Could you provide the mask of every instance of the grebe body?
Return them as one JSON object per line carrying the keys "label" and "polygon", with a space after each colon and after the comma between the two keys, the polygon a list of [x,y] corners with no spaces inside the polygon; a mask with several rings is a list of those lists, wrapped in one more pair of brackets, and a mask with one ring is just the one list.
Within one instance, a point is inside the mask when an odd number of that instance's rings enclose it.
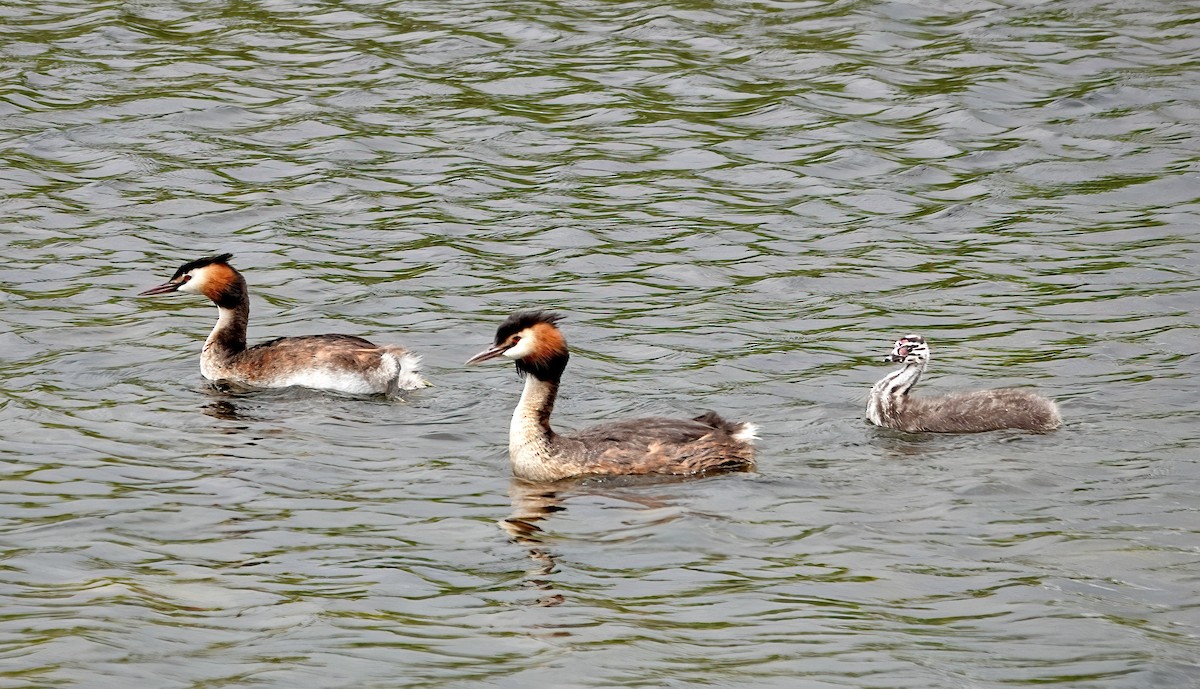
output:
{"label": "grebe body", "polygon": [[275,388],[295,386],[360,395],[383,394],[392,396],[403,390],[423,387],[427,384],[419,374],[419,357],[398,346],[376,345],[360,337],[336,334],[278,338],[250,347],[245,346],[249,312],[249,295],[244,277],[229,264],[231,253],[194,260],[181,266],[169,281],[140,294],[153,295],[180,292],[204,295],[217,305],[218,321],[205,342],[200,361],[201,373],[206,379],[250,387]]}
{"label": "grebe body", "polygon": [[936,397],[916,397],[909,394],[926,369],[930,358],[928,343],[920,335],[908,335],[896,341],[892,351],[884,361],[903,363],[902,367],[886,376],[873,386],[866,410],[866,419],[877,426],[911,432],[972,433],[1012,428],[1040,432],[1052,431],[1063,423],[1057,406],[1053,401],[1027,390],[1011,388],[983,390]]}
{"label": "grebe body", "polygon": [[499,326],[493,346],[469,359],[467,365],[503,356],[514,361],[520,374],[525,378],[524,389],[510,423],[509,451],[513,472],[519,478],[535,481],[551,481],[580,476],[654,474],[692,475],[721,471],[747,470],[753,467],[755,427],[750,423],[728,422],[712,411],[692,419],[648,417],[598,425],[570,435],[560,435],[551,428],[549,421],[569,355],[566,343],[556,323],[562,316],[544,311],[516,312]]}

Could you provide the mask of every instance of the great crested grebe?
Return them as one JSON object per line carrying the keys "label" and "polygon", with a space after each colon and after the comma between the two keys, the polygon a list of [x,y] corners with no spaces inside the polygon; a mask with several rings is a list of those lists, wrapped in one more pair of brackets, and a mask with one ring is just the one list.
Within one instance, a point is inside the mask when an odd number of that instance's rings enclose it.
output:
{"label": "great crested grebe", "polygon": [[753,467],[755,428],[752,424],[727,422],[712,411],[691,420],[649,417],[598,425],[567,436],[556,434],[549,423],[560,382],[569,358],[568,345],[556,325],[561,315],[543,311],[515,312],[498,327],[493,346],[466,361],[468,365],[503,356],[513,360],[526,383],[510,424],[509,449],[514,476],[534,481],[553,481],[576,476],[654,474],[690,475],[718,471],[746,470]]}
{"label": "great crested grebe", "polygon": [[866,419],[876,425],[897,430],[914,432],[971,433],[1011,428],[1042,432],[1055,430],[1063,421],[1054,402],[1027,390],[1010,388],[984,390],[927,398],[913,397],[909,394],[927,367],[930,357],[928,344],[920,335],[908,335],[896,341],[892,351],[884,361],[903,363],[903,367],[889,374],[874,385],[866,410]]}
{"label": "great crested grebe", "polygon": [[233,255],[226,253],[189,262],[180,267],[168,282],[144,291],[140,295],[154,295],[181,292],[205,295],[217,305],[219,314],[217,323],[205,342],[201,358],[201,373],[207,379],[254,387],[273,388],[296,386],[353,394],[385,394],[391,396],[402,390],[426,387],[426,383],[418,373],[419,357],[398,346],[379,346],[359,337],[335,334],[278,338],[247,348],[246,337],[249,312],[249,297],[244,277],[228,263]]}

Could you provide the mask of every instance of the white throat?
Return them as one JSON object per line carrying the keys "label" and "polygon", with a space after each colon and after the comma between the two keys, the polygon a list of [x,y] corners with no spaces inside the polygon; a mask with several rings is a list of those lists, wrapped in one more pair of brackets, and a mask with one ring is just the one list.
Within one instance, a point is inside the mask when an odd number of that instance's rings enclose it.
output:
{"label": "white throat", "polygon": [[223,369],[228,353],[224,349],[212,346],[219,334],[223,331],[236,326],[236,314],[234,310],[221,307],[218,307],[219,318],[216,324],[205,342],[201,357],[201,372],[204,377],[211,380],[218,380],[224,378]]}
{"label": "white throat", "polygon": [[510,425],[509,450],[514,472],[519,476],[529,477],[537,475],[541,466],[546,462],[550,455],[550,432],[548,426],[543,424],[543,418],[548,422],[549,410],[554,403],[555,389],[553,384],[540,380],[532,375],[526,375],[524,387],[521,397],[514,411]]}

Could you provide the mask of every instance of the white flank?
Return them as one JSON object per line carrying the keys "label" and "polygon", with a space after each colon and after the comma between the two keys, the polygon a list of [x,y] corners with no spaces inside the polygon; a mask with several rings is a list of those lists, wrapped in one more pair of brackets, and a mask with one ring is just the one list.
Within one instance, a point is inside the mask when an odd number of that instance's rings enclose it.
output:
{"label": "white flank", "polygon": [[323,390],[328,390],[357,395],[375,394],[381,392],[379,386],[373,384],[368,378],[357,372],[347,371],[337,371],[326,369],[311,369],[292,372],[269,382],[267,387],[282,387],[297,386]]}

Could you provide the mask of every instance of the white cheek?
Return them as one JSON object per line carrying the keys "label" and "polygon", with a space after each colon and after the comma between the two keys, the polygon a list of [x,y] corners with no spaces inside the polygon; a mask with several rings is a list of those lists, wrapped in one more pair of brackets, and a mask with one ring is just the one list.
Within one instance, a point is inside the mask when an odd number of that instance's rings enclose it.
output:
{"label": "white cheek", "polygon": [[534,349],[532,338],[527,337],[523,337],[517,344],[504,352],[504,356],[511,359],[521,359],[532,353]]}
{"label": "white cheek", "polygon": [[205,285],[208,281],[208,271],[203,268],[191,273],[191,278],[176,291],[195,294],[203,294]]}

